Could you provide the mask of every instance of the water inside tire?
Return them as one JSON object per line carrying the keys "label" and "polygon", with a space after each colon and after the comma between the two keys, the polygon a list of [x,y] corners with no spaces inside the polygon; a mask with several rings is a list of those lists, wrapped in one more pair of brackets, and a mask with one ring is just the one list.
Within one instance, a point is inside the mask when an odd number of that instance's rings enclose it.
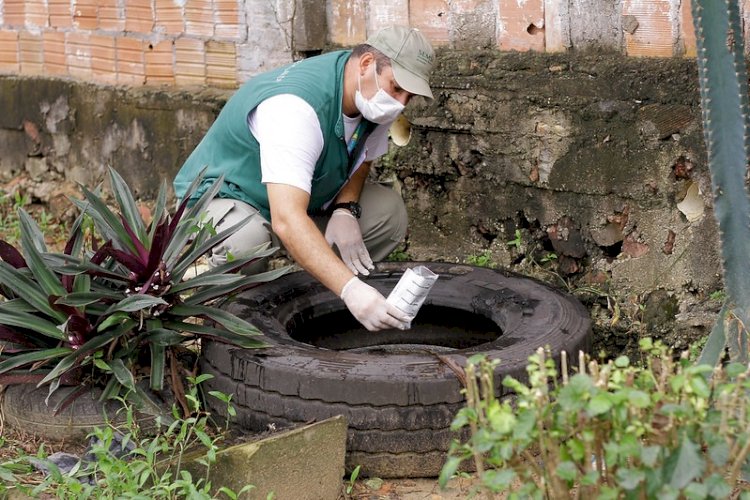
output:
{"label": "water inside tire", "polygon": [[494,341],[502,335],[500,327],[493,321],[483,316],[455,308],[432,305],[425,305],[420,310],[409,330],[388,329],[370,333],[345,309],[317,314],[309,310],[300,312],[289,319],[286,325],[289,335],[295,340],[321,348],[336,350],[366,350],[372,353],[382,352],[391,354],[395,351],[410,351],[424,349],[444,351],[458,349],[466,349]]}

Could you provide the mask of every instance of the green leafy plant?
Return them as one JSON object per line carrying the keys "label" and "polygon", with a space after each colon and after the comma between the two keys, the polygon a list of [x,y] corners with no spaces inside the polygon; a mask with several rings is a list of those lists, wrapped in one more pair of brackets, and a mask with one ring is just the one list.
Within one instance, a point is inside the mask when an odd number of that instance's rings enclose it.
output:
{"label": "green leafy plant", "polygon": [[698,62],[704,135],[708,152],[708,163],[711,175],[714,213],[718,222],[724,271],[724,281],[727,299],[699,361],[714,365],[720,361],[727,346],[732,360],[748,362],[748,342],[747,327],[750,323],[750,269],[747,265],[747,256],[750,252],[750,200],[746,185],[747,164],[750,158],[747,72],[744,55],[743,27],[737,0],[697,0],[691,3],[698,51]]}
{"label": "green leafy plant", "polygon": [[[529,359],[527,384],[507,376],[501,384],[515,393],[515,402],[498,399],[493,374],[497,361],[490,361],[479,355],[470,359],[466,371],[467,406],[459,411],[453,423],[453,430],[470,429],[469,439],[454,444],[439,481],[444,486],[465,460],[472,460],[479,476],[479,490],[490,498],[493,493],[509,492],[509,498],[726,498],[735,488],[748,486],[739,481],[741,472],[747,471],[750,448],[750,369],[739,364],[731,364],[725,368],[696,365],[685,356],[676,360],[662,344],[644,338],[640,343],[645,357],[644,366],[633,366],[625,355],[605,364],[580,358],[576,373],[569,377],[564,355],[560,373],[543,348]],[[714,375],[709,382],[704,375],[713,370]]]}
{"label": "green leafy plant", "polygon": [[477,266],[479,267],[494,268],[498,265],[493,260],[491,252],[487,250],[481,254],[477,255],[469,255],[466,260],[468,264]]}
{"label": "green leafy plant", "polygon": [[346,491],[347,495],[351,494],[353,490],[359,475],[361,469],[361,465],[357,465],[351,473],[346,487]]}
{"label": "green leafy plant", "polygon": [[[176,498],[207,499],[218,498],[220,494],[225,498],[236,499],[253,488],[250,484],[236,492],[225,486],[212,484],[210,480],[210,471],[224,439],[222,429],[212,427],[210,416],[203,409],[198,396],[199,385],[211,375],[188,379],[187,398],[189,402],[190,415],[180,418],[175,408],[174,421],[169,425],[159,425],[157,434],[144,436],[135,421],[133,405],[124,404],[122,411],[126,412],[125,426],[108,426],[95,428],[92,433],[92,444],[84,460],[68,471],[63,471],[50,460],[43,447],[35,457],[19,455],[4,465],[15,472],[11,475],[0,475],[0,493],[9,493],[11,489],[33,496],[52,495],[56,498],[128,498],[171,499]],[[35,485],[31,482],[32,463],[41,464],[51,472],[43,481]],[[229,401],[230,397],[220,393],[215,393],[223,401]],[[201,467],[194,467],[191,461],[200,456],[197,462]]]}
{"label": "green leafy plant", "polygon": [[516,229],[514,233],[514,239],[511,240],[506,243],[509,246],[514,246],[517,248],[515,249],[520,249],[522,242],[522,235],[520,229]]}
{"label": "green leafy plant", "polygon": [[[271,254],[276,249],[260,248],[253,255],[239,258],[194,277],[188,277],[188,269],[211,248],[232,234],[244,221],[216,235],[212,225],[201,221],[201,214],[222,183],[219,179],[192,207],[183,200],[172,217],[166,210],[166,185],[161,186],[151,224],[146,224],[137,208],[131,191],[118,173],[110,169],[110,179],[118,210],[111,210],[98,194],[83,187],[84,199],[74,201],[81,211],[62,254],[48,251],[40,228],[22,208],[18,212],[21,230],[21,250],[0,239],[0,293],[8,299],[0,305],[0,384],[31,382],[50,385],[50,394],[65,380],[83,381],[85,386],[100,385],[105,387],[103,398],[117,397],[125,389],[130,395],[147,401],[147,394],[136,381],[147,376],[151,390],[162,390],[169,373],[176,396],[182,401],[179,359],[186,342],[201,338],[209,338],[248,348],[262,347],[257,328],[220,308],[222,302],[235,293],[273,279],[287,271],[281,269],[251,276],[238,273],[244,266]],[[85,247],[84,216],[93,220],[90,250]],[[187,201],[200,182],[200,175],[188,190]]]}

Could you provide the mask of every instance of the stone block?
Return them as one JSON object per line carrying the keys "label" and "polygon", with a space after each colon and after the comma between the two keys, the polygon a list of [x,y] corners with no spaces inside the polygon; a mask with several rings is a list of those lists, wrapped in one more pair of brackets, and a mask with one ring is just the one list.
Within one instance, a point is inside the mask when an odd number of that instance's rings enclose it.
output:
{"label": "stone block", "polygon": [[569,30],[571,47],[575,49],[600,48],[621,51],[623,42],[623,36],[621,26],[622,9],[620,0],[579,0],[568,4],[567,19],[570,25]]}
{"label": "stone block", "polygon": [[367,2],[364,0],[331,0],[327,2],[328,6],[327,14],[329,37],[332,43],[343,46],[352,46],[364,42],[367,37],[366,13],[367,9]]}
{"label": "stone block", "polygon": [[544,4],[545,44],[545,51],[550,52],[563,52],[569,48],[571,44],[570,37],[570,20],[568,16],[569,5],[567,1],[561,0],[545,0]]}
{"label": "stone block", "polygon": [[[337,416],[326,420],[277,434],[258,441],[232,446],[217,453],[217,462],[211,466],[209,479],[213,485],[225,486],[236,492],[249,484],[255,487],[242,498],[259,499],[273,498],[284,499],[300,499],[335,500],[340,499],[346,447],[347,425],[344,416]],[[205,477],[205,467],[197,462],[202,455],[187,456],[188,469],[194,477]]]}
{"label": "stone block", "polygon": [[450,41],[452,46],[458,49],[468,49],[491,48],[496,47],[497,26],[498,18],[494,1],[488,0],[462,0],[450,2],[451,11],[450,16]]}
{"label": "stone block", "polygon": [[674,53],[675,40],[673,38],[673,26],[674,20],[672,16],[670,0],[623,0],[623,16],[635,16],[638,23],[637,29],[632,33],[624,32],[626,54],[632,56],[671,57]]}
{"label": "stone block", "polygon": [[450,43],[450,28],[449,24],[450,14],[450,8],[448,0],[411,0],[409,4],[409,13],[410,25],[421,30],[434,46],[446,45]]}
{"label": "stone block", "polygon": [[327,41],[326,8],[326,4],[317,0],[296,0],[294,14],[295,18],[294,27],[294,45],[293,50],[302,52],[309,51],[318,51],[323,49]]}

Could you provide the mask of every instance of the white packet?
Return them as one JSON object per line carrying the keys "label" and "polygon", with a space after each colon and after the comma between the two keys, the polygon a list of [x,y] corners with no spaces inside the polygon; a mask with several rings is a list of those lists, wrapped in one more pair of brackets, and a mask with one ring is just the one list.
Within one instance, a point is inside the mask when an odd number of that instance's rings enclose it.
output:
{"label": "white packet", "polygon": [[399,281],[391,292],[387,298],[387,302],[394,305],[410,317],[406,328],[411,328],[411,322],[416,316],[419,310],[426,298],[431,288],[439,276],[425,266],[420,265],[406,270]]}

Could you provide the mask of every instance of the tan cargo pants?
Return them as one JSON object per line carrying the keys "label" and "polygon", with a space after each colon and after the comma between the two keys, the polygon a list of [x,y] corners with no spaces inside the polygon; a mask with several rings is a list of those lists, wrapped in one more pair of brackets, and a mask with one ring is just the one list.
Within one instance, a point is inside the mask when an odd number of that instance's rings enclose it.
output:
{"label": "tan cargo pants", "polygon": [[[407,226],[407,215],[405,205],[399,194],[391,188],[381,184],[366,182],[361,193],[359,202],[362,207],[362,215],[359,222],[365,244],[374,262],[382,260],[390,254],[405,237]],[[209,266],[213,268],[226,262],[228,253],[237,258],[248,255],[254,248],[270,241],[273,247],[282,245],[271,230],[270,224],[253,206],[238,200],[217,198],[208,203],[206,220],[213,219],[217,232],[239,222],[245,218],[251,217],[250,221],[223,242],[212,249],[208,259]],[[250,274],[264,271],[268,262],[264,261],[250,266],[243,272]],[[313,219],[323,234],[330,216],[314,216]]]}

